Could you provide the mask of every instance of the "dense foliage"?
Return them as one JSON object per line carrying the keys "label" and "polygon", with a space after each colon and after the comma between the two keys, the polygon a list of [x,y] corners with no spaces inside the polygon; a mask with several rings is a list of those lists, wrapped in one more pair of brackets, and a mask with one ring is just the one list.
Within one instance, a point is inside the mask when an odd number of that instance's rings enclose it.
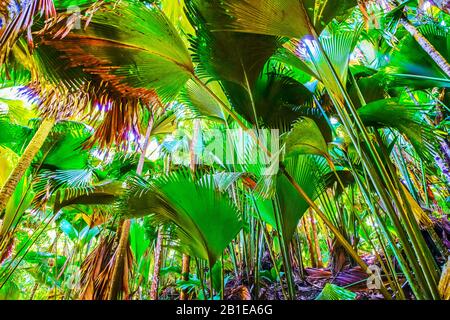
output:
{"label": "dense foliage", "polygon": [[0,225],[0,299],[338,299],[450,299],[450,144],[449,140],[450,114],[450,35],[450,9],[446,1],[430,0],[226,0],[8,0],[0,2]]}

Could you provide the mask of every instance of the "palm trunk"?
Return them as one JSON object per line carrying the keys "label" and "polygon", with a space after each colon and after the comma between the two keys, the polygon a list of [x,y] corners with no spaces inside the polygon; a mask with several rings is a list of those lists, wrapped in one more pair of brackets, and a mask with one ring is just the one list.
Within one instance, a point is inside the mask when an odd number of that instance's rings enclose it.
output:
{"label": "palm trunk", "polygon": [[[154,265],[152,281],[150,292],[150,300],[158,300],[158,291],[160,276],[160,271],[162,264],[162,244],[163,236],[162,232],[163,232],[162,228],[159,228],[157,234],[157,239],[154,252]],[[167,175],[170,171],[170,165],[171,159],[170,154],[165,163],[165,171]]]}
{"label": "palm trunk", "polygon": [[30,301],[33,300],[34,297],[36,292],[37,292],[38,286],[39,288],[39,284],[40,283],[36,282],[32,289],[31,294],[29,298]]}
{"label": "palm trunk", "polygon": [[[182,263],[182,280],[187,281],[189,280],[190,264],[191,257],[189,255],[183,254]],[[188,292],[186,290],[182,290],[180,294],[180,300],[187,300],[188,296]]]}
{"label": "palm trunk", "polygon": [[313,243],[315,248],[317,267],[319,268],[323,268],[323,264],[322,259],[318,237],[316,222],[314,219],[312,212],[310,210],[309,215],[309,216],[311,224],[313,240]]}
{"label": "palm trunk", "polygon": [[422,48],[445,73],[450,78],[450,64],[446,60],[434,47],[411,23],[405,19],[402,19],[401,22],[403,26],[414,38]]}
{"label": "palm trunk", "polygon": [[[201,119],[194,119],[194,124],[193,135],[190,146],[190,168],[193,175],[195,172],[198,158],[195,152],[195,147],[196,147],[201,130]],[[183,253],[182,264],[182,279],[186,281],[189,280],[190,266],[190,256]],[[187,292],[184,290],[182,290],[180,296],[180,300],[186,300],[188,296]]]}
{"label": "palm trunk", "polygon": [[[122,283],[125,258],[126,258],[126,252],[131,224],[131,220],[128,219],[121,222],[117,230],[120,235],[118,247],[117,246],[116,258],[114,262],[112,276],[108,298],[108,300],[113,300],[117,299],[117,295],[119,291],[120,285]],[[153,127],[154,118],[151,114],[149,121],[142,150],[140,156],[136,172],[140,176],[142,173],[145,160],[145,155],[148,147],[151,134]]]}
{"label": "palm trunk", "polygon": [[310,255],[311,265],[312,268],[317,268],[317,263],[314,252],[314,247],[311,239],[311,235],[309,226],[309,222],[306,216],[303,221],[303,226],[307,241],[309,251]]}
{"label": "palm trunk", "polygon": [[53,127],[56,121],[53,119],[44,119],[30,142],[13,170],[10,174],[7,180],[4,185],[0,191],[0,212],[4,210],[17,185],[23,176],[25,172],[30,166],[32,161],[44,143],[49,134]]}
{"label": "palm trunk", "polygon": [[154,258],[154,264],[153,277],[150,292],[150,299],[153,300],[158,300],[158,290],[160,274],[161,264],[162,266],[162,261],[161,257],[162,249],[163,234],[161,228],[159,228],[155,247]]}
{"label": "palm trunk", "polygon": [[194,122],[193,135],[190,147],[190,168],[192,173],[194,173],[196,169],[196,166],[198,161],[198,157],[195,151],[195,148],[198,142],[199,137],[201,130],[201,120],[199,119],[194,119]]}
{"label": "palm trunk", "polygon": [[131,220],[127,219],[129,220],[124,220],[121,226],[120,238],[118,247],[116,253],[116,258],[115,256],[113,271],[112,275],[110,288],[108,296],[108,300],[113,300],[117,299],[118,293],[122,284],[123,275],[125,258],[126,258],[126,250],[128,243],[129,234],[131,222]]}

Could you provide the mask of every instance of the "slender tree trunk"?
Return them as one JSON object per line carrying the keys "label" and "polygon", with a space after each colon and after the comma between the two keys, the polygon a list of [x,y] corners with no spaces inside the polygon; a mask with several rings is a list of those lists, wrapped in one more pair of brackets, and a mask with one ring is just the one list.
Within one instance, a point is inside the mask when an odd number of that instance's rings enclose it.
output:
{"label": "slender tree trunk", "polygon": [[158,231],[154,255],[154,264],[153,277],[150,292],[150,299],[153,300],[158,300],[158,289],[160,277],[160,271],[162,263],[161,255],[162,251],[163,234],[161,228],[159,228]]}
{"label": "slender tree trunk", "polygon": [[410,33],[422,48],[444,72],[450,78],[450,64],[446,60],[434,47],[411,23],[405,19],[402,19],[401,22],[404,28]]}
{"label": "slender tree trunk", "polygon": [[[152,282],[150,292],[150,300],[158,300],[158,291],[160,279],[160,271],[162,264],[162,246],[163,236],[162,231],[163,233],[162,227],[159,227],[157,234],[157,239],[154,252],[154,267],[153,271]],[[171,157],[169,155],[166,160],[165,165],[165,170],[166,174],[169,174],[170,170]]]}
{"label": "slender tree trunk", "polygon": [[[183,254],[182,261],[182,280],[187,281],[189,280],[190,266],[190,262],[191,258],[189,255]],[[182,290],[180,294],[180,300],[187,300],[188,296],[188,292],[186,290]]]}
{"label": "slender tree trunk", "polygon": [[323,268],[323,264],[322,259],[319,242],[318,239],[317,227],[316,222],[314,218],[311,209],[309,212],[309,216],[311,224],[313,240],[313,243],[315,248],[317,267],[319,268]]}
{"label": "slender tree trunk", "polygon": [[302,246],[301,241],[299,236],[299,232],[296,232],[293,241],[293,245],[295,249],[296,253],[296,257],[298,262],[298,266],[301,279],[304,279],[305,277],[305,269],[303,260],[302,255]]}
{"label": "slender tree trunk", "polygon": [[[124,263],[126,256],[126,250],[128,245],[128,241],[131,223],[130,218],[119,223],[118,232],[120,235],[118,247],[117,246],[116,258],[114,262],[112,276],[108,298],[108,300],[113,300],[117,299],[117,295],[119,291],[123,278]],[[151,114],[149,121],[142,150],[140,156],[136,172],[140,176],[142,173],[145,160],[145,155],[148,147],[151,134],[153,128],[154,118]]]}
{"label": "slender tree trunk", "polygon": [[[197,145],[201,130],[201,119],[194,119],[193,135],[190,146],[190,168],[192,173],[195,173],[198,160],[195,150],[196,145]],[[182,279],[186,281],[189,280],[190,266],[190,256],[183,253],[182,264]],[[188,296],[186,291],[182,289],[180,296],[180,300],[186,300]]]}
{"label": "slender tree trunk", "polygon": [[5,208],[17,185],[23,176],[25,172],[30,166],[33,159],[44,143],[49,134],[53,127],[56,121],[53,119],[44,119],[30,142],[13,170],[10,174],[7,180],[3,186],[0,191],[0,213]]}
{"label": "slender tree trunk", "polygon": [[36,281],[31,292],[31,294],[29,298],[29,300],[33,300],[34,297],[36,292],[37,292],[38,286],[39,288],[39,283],[37,282]]}
{"label": "slender tree trunk", "polygon": [[194,119],[193,137],[192,138],[190,146],[190,169],[193,174],[196,170],[196,166],[198,161],[198,157],[195,149],[199,139],[201,131],[201,120],[199,119]]}
{"label": "slender tree trunk", "polygon": [[121,228],[119,244],[116,253],[113,270],[111,282],[110,289],[108,296],[108,300],[113,300],[117,299],[118,293],[122,284],[123,275],[124,267],[124,261],[126,256],[130,227],[132,221],[128,219],[123,221],[123,224],[121,224]]}
{"label": "slender tree trunk", "polygon": [[314,253],[314,247],[311,238],[310,230],[309,226],[309,222],[307,218],[308,217],[304,217],[303,224],[303,226],[307,240],[308,247],[310,255],[311,265],[314,268],[318,267],[317,266],[317,262]]}

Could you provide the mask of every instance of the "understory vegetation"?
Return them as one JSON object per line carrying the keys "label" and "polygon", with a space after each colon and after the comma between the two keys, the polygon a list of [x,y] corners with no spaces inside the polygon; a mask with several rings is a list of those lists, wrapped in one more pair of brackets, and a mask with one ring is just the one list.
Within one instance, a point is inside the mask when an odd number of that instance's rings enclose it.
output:
{"label": "understory vegetation", "polygon": [[450,145],[449,138],[450,116],[450,6],[447,1],[353,0],[1,0],[0,6],[0,299],[163,300],[197,300],[220,299],[243,300],[362,300],[371,299],[420,300],[450,300]]}

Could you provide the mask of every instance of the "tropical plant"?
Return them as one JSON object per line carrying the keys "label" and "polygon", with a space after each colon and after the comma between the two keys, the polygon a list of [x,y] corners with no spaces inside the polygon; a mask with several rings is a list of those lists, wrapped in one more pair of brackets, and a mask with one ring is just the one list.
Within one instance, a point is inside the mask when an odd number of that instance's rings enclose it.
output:
{"label": "tropical plant", "polygon": [[[447,297],[450,195],[449,88],[448,9],[440,2],[373,0],[369,1],[263,0],[104,0],[95,0],[2,1],[0,14],[6,18],[0,29],[0,298],[29,299],[262,299],[267,298],[352,300],[380,295],[385,299],[439,299]],[[372,293],[360,289],[363,283],[376,276],[379,284]]]}

